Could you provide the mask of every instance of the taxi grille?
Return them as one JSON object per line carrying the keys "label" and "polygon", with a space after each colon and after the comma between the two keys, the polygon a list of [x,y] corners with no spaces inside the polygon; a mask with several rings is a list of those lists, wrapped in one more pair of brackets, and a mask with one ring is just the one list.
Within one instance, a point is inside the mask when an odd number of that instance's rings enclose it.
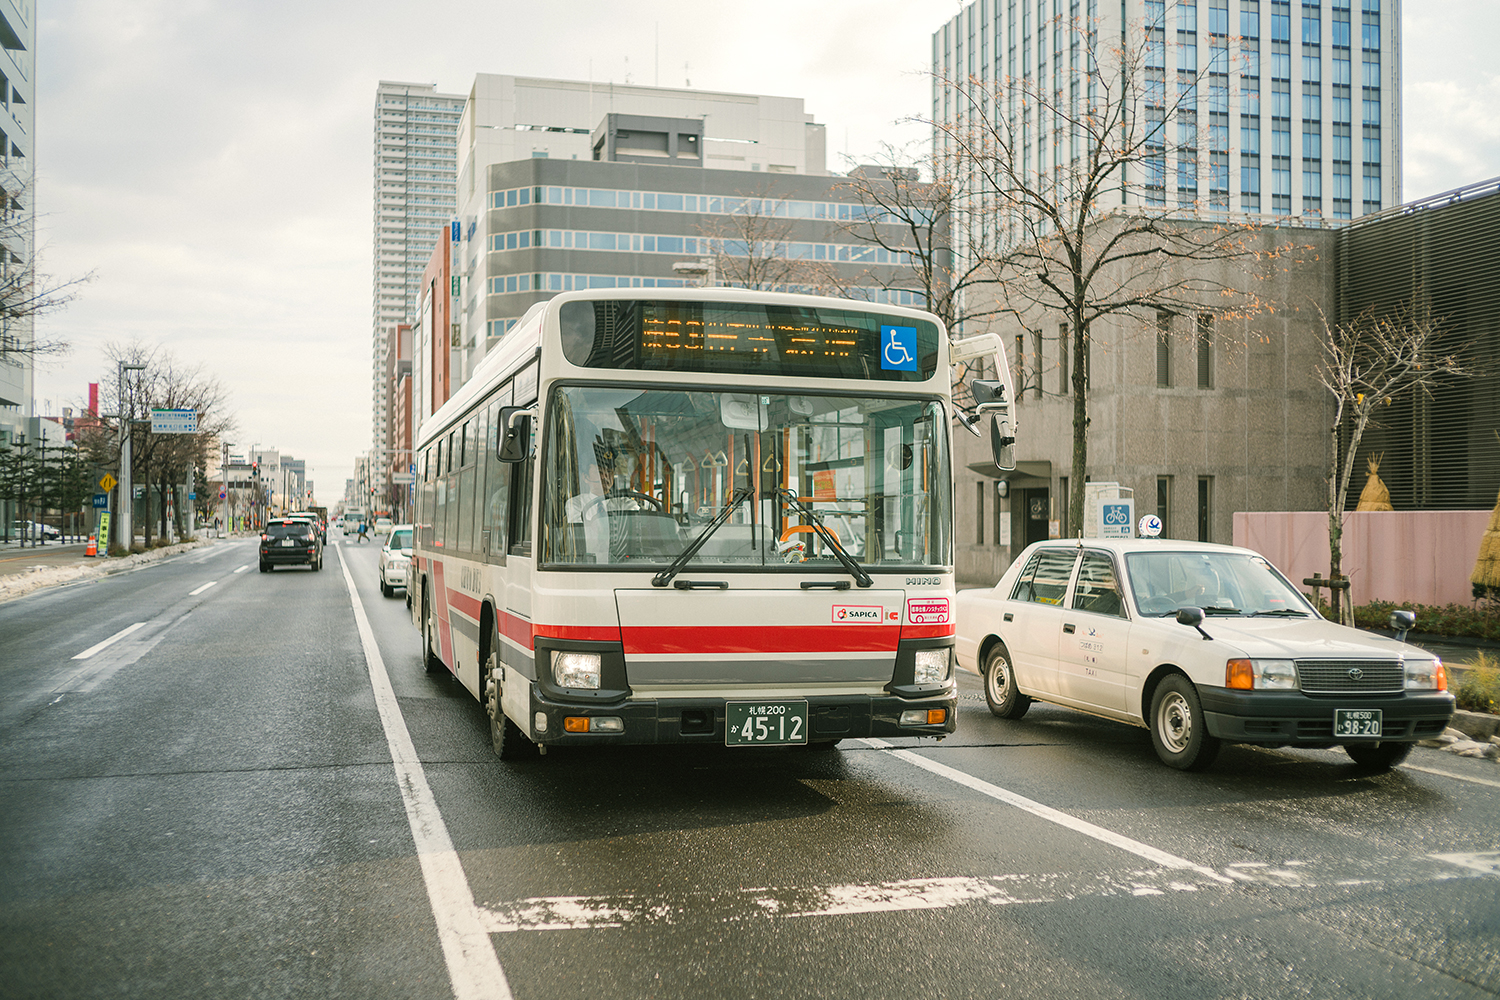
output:
{"label": "taxi grille", "polygon": [[1405,691],[1405,668],[1400,660],[1320,660],[1297,660],[1296,665],[1301,691],[1311,694],[1396,694]]}

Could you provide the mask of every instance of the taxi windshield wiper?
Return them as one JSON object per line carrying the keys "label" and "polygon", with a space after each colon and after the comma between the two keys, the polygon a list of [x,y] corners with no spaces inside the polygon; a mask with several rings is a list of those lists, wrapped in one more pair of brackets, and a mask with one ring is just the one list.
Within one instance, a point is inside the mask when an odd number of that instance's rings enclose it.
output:
{"label": "taxi windshield wiper", "polygon": [[1251,613],[1249,617],[1270,616],[1285,616],[1308,617],[1308,612],[1288,608],[1280,609],[1262,610]]}
{"label": "taxi windshield wiper", "polygon": [[873,580],[857,561],[844,550],[837,537],[822,521],[817,513],[802,503],[793,490],[785,486],[776,490],[777,497],[796,509],[805,516],[819,537],[827,543],[846,570],[854,577],[858,587],[867,588],[873,586]]}
{"label": "taxi windshield wiper", "polygon": [[652,586],[664,587],[677,575],[708,539],[722,524],[726,522],[738,505],[750,496],[753,492],[751,487],[745,486],[735,491],[722,509],[695,539],[672,562],[667,568],[657,573],[652,579]]}

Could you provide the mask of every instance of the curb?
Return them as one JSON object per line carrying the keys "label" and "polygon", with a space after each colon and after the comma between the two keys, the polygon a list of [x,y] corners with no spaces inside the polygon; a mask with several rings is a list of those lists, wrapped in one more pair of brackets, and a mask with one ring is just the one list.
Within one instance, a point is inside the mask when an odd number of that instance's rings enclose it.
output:
{"label": "curb", "polygon": [[180,553],[213,544],[215,539],[197,539],[120,558],[108,557],[97,562],[78,565],[50,567],[48,571],[31,574],[17,574],[0,580],[0,603],[20,598],[38,591],[90,581],[105,576],[131,571]]}

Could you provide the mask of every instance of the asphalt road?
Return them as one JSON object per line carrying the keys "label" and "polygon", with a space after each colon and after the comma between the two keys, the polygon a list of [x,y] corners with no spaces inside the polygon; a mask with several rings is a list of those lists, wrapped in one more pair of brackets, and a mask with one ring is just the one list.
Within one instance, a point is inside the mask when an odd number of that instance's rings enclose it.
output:
{"label": "asphalt road", "polygon": [[989,716],[974,678],[966,677],[957,735],[945,741],[846,742],[834,753],[766,749],[562,751],[514,765],[493,758],[483,711],[456,682],[423,673],[403,601],[378,595],[374,547],[334,537],[324,569],[256,573],[253,543],[233,539],[125,574],[42,592],[0,606],[0,997],[425,997],[1185,997],[1492,997],[1500,994],[1500,767],[1420,749],[1392,774],[1362,774],[1341,752],[1227,749],[1208,773],[1183,775],[1160,766],[1143,731],[1040,705],[1016,723]]}

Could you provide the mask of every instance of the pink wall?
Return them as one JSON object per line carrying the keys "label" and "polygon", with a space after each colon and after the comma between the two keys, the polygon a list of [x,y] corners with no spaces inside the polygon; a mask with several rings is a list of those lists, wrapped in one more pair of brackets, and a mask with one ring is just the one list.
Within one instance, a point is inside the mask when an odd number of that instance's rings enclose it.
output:
{"label": "pink wall", "polygon": [[[1472,600],[1470,577],[1492,511],[1347,512],[1344,522],[1342,569],[1351,580],[1351,597],[1356,605],[1378,600],[1432,605],[1469,604]],[[1329,576],[1328,518],[1325,512],[1251,512],[1234,514],[1234,544],[1261,552],[1302,590],[1301,580],[1318,573]]]}

